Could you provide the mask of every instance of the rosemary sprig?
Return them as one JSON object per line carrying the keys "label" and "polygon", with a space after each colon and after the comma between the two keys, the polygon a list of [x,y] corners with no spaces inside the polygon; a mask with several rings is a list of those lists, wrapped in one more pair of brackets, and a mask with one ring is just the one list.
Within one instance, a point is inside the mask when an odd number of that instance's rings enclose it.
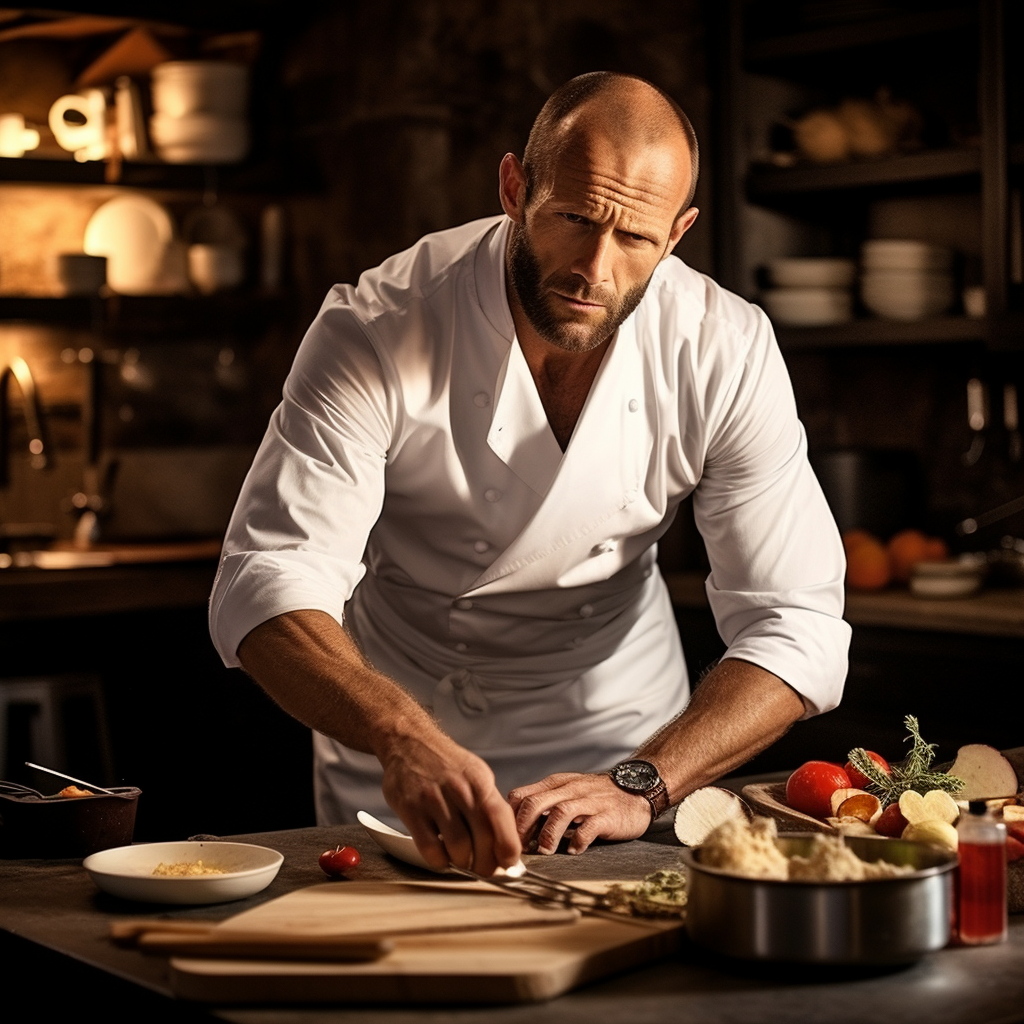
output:
{"label": "rosemary sprig", "polygon": [[935,753],[936,745],[927,743],[922,739],[917,718],[909,714],[903,721],[910,734],[908,738],[912,745],[907,757],[900,762],[891,765],[891,771],[887,774],[872,760],[863,748],[852,749],[848,756],[850,763],[862,773],[868,781],[868,790],[878,796],[884,807],[897,801],[903,792],[911,790],[924,794],[931,790],[940,790],[954,794],[964,787],[963,780],[944,772],[932,771],[931,766]]}

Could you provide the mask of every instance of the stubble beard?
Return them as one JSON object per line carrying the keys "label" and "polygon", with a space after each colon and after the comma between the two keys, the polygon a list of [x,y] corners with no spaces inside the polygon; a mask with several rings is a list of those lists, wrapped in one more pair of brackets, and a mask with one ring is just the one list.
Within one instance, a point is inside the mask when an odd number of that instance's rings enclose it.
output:
{"label": "stubble beard", "polygon": [[[508,244],[508,272],[511,284],[524,314],[532,327],[542,339],[564,351],[581,353],[591,351],[608,340],[635,309],[645,294],[650,279],[630,289],[620,297],[603,289],[591,287],[577,275],[553,275],[542,281],[540,266],[523,226],[513,223]],[[598,322],[590,326],[558,316],[545,294],[551,290],[582,301],[599,303],[605,307],[605,312]]]}

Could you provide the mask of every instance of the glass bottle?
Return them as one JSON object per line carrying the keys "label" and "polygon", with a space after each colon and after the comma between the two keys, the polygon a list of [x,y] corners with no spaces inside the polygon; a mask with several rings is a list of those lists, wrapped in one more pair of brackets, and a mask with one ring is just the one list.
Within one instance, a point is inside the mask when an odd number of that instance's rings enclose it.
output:
{"label": "glass bottle", "polygon": [[969,802],[967,813],[961,814],[958,826],[958,925],[959,941],[964,944],[988,944],[1006,940],[1008,926],[1007,907],[1006,827],[1003,823],[994,819],[988,812],[985,800]]}

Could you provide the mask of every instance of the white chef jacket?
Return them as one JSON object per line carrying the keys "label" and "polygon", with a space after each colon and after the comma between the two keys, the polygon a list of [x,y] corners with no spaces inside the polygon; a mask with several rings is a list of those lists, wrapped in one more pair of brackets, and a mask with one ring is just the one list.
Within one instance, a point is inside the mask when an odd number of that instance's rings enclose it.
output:
{"label": "white chef jacket", "polygon": [[[626,755],[686,705],[688,682],[671,604],[656,565],[656,543],[689,493],[712,566],[706,589],[728,656],[750,661],[780,676],[802,696],[808,716],[836,706],[845,680],[850,628],[842,621],[844,561],[839,534],[811,470],[786,370],[763,312],[671,257],[660,263],[639,306],[616,332],[564,454],[554,438],[515,332],[505,293],[504,258],[509,221],[501,216],[431,235],[348,285],[333,288],[303,341],[230,523],[210,604],[211,635],[226,666],[237,666],[237,645],[257,624],[289,611],[316,608],[347,624],[371,663],[407,687],[453,738],[487,759],[503,792],[556,771],[601,771]],[[397,824],[383,800],[377,760],[315,733],[317,809],[321,823],[351,821],[360,807]]]}

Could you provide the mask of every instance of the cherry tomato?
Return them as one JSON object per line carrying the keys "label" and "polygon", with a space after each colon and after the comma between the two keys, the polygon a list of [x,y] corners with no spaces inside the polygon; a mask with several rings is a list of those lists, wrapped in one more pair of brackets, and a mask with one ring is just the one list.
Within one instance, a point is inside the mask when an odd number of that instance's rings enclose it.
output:
{"label": "cherry tomato", "polygon": [[851,787],[850,779],[846,772],[836,764],[823,761],[808,761],[791,774],[786,784],[786,800],[791,808],[820,819],[828,818],[832,814],[830,802],[832,794],[838,789]]}
{"label": "cherry tomato", "polygon": [[[866,789],[870,781],[856,768],[848,761],[843,767],[849,777],[852,787],[860,789]],[[876,763],[881,770],[887,774],[890,774],[890,765],[882,756],[873,751],[866,751],[869,758]]]}
{"label": "cherry tomato", "polygon": [[326,874],[333,878],[343,877],[358,867],[361,859],[359,852],[355,847],[347,846],[338,846],[334,849],[324,851],[319,858],[319,864]]}

